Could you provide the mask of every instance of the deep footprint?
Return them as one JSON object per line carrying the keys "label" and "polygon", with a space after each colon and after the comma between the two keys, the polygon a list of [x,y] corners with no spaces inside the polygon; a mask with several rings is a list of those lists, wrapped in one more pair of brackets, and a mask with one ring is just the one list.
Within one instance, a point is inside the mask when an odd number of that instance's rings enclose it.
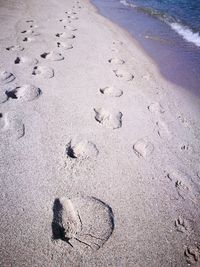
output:
{"label": "deep footprint", "polygon": [[36,66],[33,68],[32,75],[45,78],[45,79],[49,79],[54,77],[54,70],[52,68],[45,66]]}
{"label": "deep footprint", "polygon": [[42,58],[54,61],[59,61],[64,60],[64,56],[63,58],[62,54],[52,51],[48,52],[46,52],[40,55]]}
{"label": "deep footprint", "polygon": [[123,114],[120,111],[110,112],[107,110],[103,108],[96,108],[94,109],[95,113],[95,120],[106,127],[112,129],[116,129],[121,127],[122,125],[122,118]]}
{"label": "deep footprint", "polygon": [[106,88],[101,88],[100,91],[102,94],[107,95],[113,97],[119,97],[123,95],[123,91],[114,87],[104,87]]}
{"label": "deep footprint", "polygon": [[70,199],[66,197],[54,200],[53,212],[54,216],[53,217],[52,227],[53,239],[55,240],[60,239],[66,242],[76,249],[80,245],[84,246],[93,250],[97,250],[101,248],[109,238],[112,234],[114,229],[114,216],[111,208],[106,204],[100,200],[96,198],[92,197],[79,197]]}
{"label": "deep footprint", "polygon": [[66,151],[67,155],[71,158],[79,158],[77,159],[95,158],[98,154],[99,152],[96,146],[96,145],[89,141],[85,140],[78,141],[78,142],[72,140],[67,144],[66,149]]}
{"label": "deep footprint", "polygon": [[23,65],[30,66],[35,65],[39,62],[38,61],[36,58],[22,57],[17,57],[14,62],[16,65]]}
{"label": "deep footprint", "polygon": [[24,101],[31,101],[37,98],[41,95],[41,90],[38,88],[32,85],[26,84],[27,85],[20,86],[8,91],[6,91],[8,98],[17,99]]}

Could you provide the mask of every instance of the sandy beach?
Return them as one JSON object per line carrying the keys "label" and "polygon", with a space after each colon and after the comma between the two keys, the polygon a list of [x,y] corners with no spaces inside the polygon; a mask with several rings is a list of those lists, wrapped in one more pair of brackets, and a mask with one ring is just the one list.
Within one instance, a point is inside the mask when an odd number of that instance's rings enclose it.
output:
{"label": "sandy beach", "polygon": [[200,150],[200,98],[192,93],[165,80],[154,63],[127,32],[100,15],[88,0],[75,1],[63,0],[6,1],[2,0],[0,4],[0,89],[0,216],[0,267],[13,266],[63,266],[70,267],[85,266],[114,267],[200,266],[200,166],[199,162]]}

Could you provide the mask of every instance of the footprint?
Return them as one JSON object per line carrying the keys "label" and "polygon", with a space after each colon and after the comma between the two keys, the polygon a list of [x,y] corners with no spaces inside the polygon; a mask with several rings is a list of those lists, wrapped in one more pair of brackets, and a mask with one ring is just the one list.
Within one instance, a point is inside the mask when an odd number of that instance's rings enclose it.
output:
{"label": "footprint", "polygon": [[190,264],[194,264],[198,262],[200,257],[200,246],[188,246],[185,250],[185,254],[184,252],[186,259],[187,263]]}
{"label": "footprint", "polygon": [[77,16],[73,15],[68,15],[67,17],[68,19],[77,20],[79,19]]}
{"label": "footprint", "polygon": [[171,137],[171,133],[167,125],[164,121],[160,120],[161,121],[156,122],[156,125],[158,129],[157,130],[158,135],[162,138],[169,138]]}
{"label": "footprint", "polygon": [[180,116],[179,114],[177,118],[184,126],[185,127],[189,127],[189,120],[188,122],[187,118],[185,118],[181,113]]}
{"label": "footprint", "polygon": [[153,113],[158,113],[156,114],[160,113],[161,113],[161,114],[165,112],[164,108],[159,104],[161,103],[155,102],[153,103],[152,103],[147,107],[149,111]]}
{"label": "footprint", "polygon": [[7,91],[6,92],[6,93],[9,99],[10,98],[15,99],[19,99],[23,101],[31,101],[37,98],[41,95],[41,90],[38,88],[34,86],[29,84],[25,84],[25,85],[18,87],[15,88],[11,90]]}
{"label": "footprint", "polygon": [[65,50],[68,50],[73,48],[73,45],[65,42],[57,42],[57,47],[62,48]]}
{"label": "footprint", "polygon": [[110,63],[120,65],[124,64],[126,62],[124,60],[117,58],[112,58],[107,61]]}
{"label": "footprint", "polygon": [[14,62],[14,64],[20,65],[24,65],[29,66],[35,65],[39,62],[38,61],[36,58],[22,57],[17,57]]}
{"label": "footprint", "polygon": [[110,112],[107,110],[103,108],[97,108],[93,110],[95,111],[95,117],[96,121],[105,126],[106,128],[115,129],[122,127],[122,118],[123,114],[120,111]]}
{"label": "footprint", "polygon": [[66,32],[62,33],[57,33],[55,36],[59,38],[68,39],[74,39],[75,37],[75,35],[68,33],[64,33]]}
{"label": "footprint", "polygon": [[45,66],[36,66],[33,68],[32,75],[45,78],[46,79],[53,78],[54,76],[54,70],[52,68]]}
{"label": "footprint", "polygon": [[32,25],[32,23],[29,27],[32,29],[33,28],[38,28],[40,26],[36,25]]}
{"label": "footprint", "polygon": [[117,45],[123,45],[123,42],[118,40],[112,42],[114,43],[112,44]]}
{"label": "footprint", "polygon": [[78,20],[79,18],[76,16],[70,16],[70,19],[74,20]]}
{"label": "footprint", "polygon": [[179,196],[184,200],[188,198],[194,202],[194,204],[196,199],[195,195],[198,194],[199,194],[198,189],[197,187],[196,190],[194,185],[193,185],[190,177],[184,173],[178,170],[174,171],[172,170],[171,172],[167,174],[167,178],[168,178],[173,182]]}
{"label": "footprint", "polygon": [[21,120],[20,119],[12,118],[8,118],[8,114],[6,114],[0,113],[0,134],[5,134],[12,139],[16,139],[15,140],[19,139],[24,136],[25,132],[25,127]]}
{"label": "footprint", "polygon": [[33,31],[35,30],[30,29],[28,30],[21,31],[22,34],[26,34],[25,33],[30,35],[33,36],[39,36],[40,34],[40,33]]}
{"label": "footprint", "polygon": [[22,34],[26,34],[24,33],[29,34],[30,34],[34,31],[30,29],[29,30],[25,30],[21,31]]}
{"label": "footprint", "polygon": [[5,92],[0,92],[0,104],[5,103],[8,99],[8,97]]}
{"label": "footprint", "polygon": [[25,48],[19,45],[15,45],[17,46],[11,46],[6,48],[7,51],[23,51],[24,49]]}
{"label": "footprint", "polygon": [[71,31],[77,31],[77,28],[70,25],[66,25],[68,26],[65,26],[65,28]]}
{"label": "footprint", "polygon": [[8,121],[7,114],[0,113],[0,130],[1,132],[5,130],[6,130],[6,129],[8,126]]}
{"label": "footprint", "polygon": [[78,142],[72,141],[72,140],[67,144],[66,149],[66,151],[67,155],[71,158],[79,158],[83,159],[88,158],[95,158],[98,154],[99,152],[96,146],[96,145],[91,142],[86,140],[82,140]]}
{"label": "footprint", "polygon": [[114,87],[104,87],[106,88],[101,88],[100,91],[102,94],[107,95],[113,97],[119,97],[123,95],[123,91]]}
{"label": "footprint", "polygon": [[63,58],[62,54],[52,51],[48,52],[46,52],[40,55],[42,58],[54,61],[59,61],[64,60],[64,56]]}
{"label": "footprint", "polygon": [[61,18],[63,19],[59,19],[58,21],[63,23],[67,23],[69,21],[65,18]]}
{"label": "footprint", "polygon": [[114,216],[111,208],[106,204],[100,200],[96,198],[92,197],[78,197],[70,199],[66,197],[54,200],[53,211],[53,217],[52,226],[53,240],[61,239],[61,240],[66,242],[73,247],[78,249],[80,245],[95,251],[101,248],[109,238],[112,234],[114,229]]}
{"label": "footprint", "polygon": [[184,142],[186,143],[182,143],[180,146],[180,149],[182,152],[186,152],[190,154],[194,153],[194,149],[192,145],[191,146],[188,142]]}
{"label": "footprint", "polygon": [[7,71],[0,71],[0,82],[4,84],[12,82],[14,80],[15,80],[16,77],[11,73]]}
{"label": "footprint", "polygon": [[145,138],[146,139],[141,139],[136,142],[133,146],[133,149],[135,153],[139,158],[143,157],[144,158],[148,157],[149,155],[153,153],[154,149],[154,145]]}
{"label": "footprint", "polygon": [[130,73],[124,70],[113,70],[114,73],[116,77],[120,78],[126,81],[130,81],[133,80],[134,76]]}
{"label": "footprint", "polygon": [[179,216],[175,221],[175,226],[177,230],[178,231],[184,233],[189,233],[191,232],[191,228],[189,222],[186,220]]}
{"label": "footprint", "polygon": [[35,38],[31,37],[25,37],[23,40],[23,42],[31,42],[35,41]]}
{"label": "footprint", "polygon": [[65,13],[69,15],[76,15],[77,13],[73,11],[66,11]]}

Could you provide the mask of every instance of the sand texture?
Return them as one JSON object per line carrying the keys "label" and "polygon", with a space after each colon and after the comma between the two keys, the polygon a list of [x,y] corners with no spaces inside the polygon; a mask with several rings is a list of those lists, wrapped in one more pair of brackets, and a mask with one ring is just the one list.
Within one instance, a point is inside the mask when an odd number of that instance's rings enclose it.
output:
{"label": "sand texture", "polygon": [[0,187],[0,266],[76,267],[81,266],[147,267],[164,266],[200,266],[200,142],[199,99],[185,90],[166,81],[160,74],[154,63],[128,34],[98,13],[88,1],[50,0],[38,1],[7,0],[0,2]]}

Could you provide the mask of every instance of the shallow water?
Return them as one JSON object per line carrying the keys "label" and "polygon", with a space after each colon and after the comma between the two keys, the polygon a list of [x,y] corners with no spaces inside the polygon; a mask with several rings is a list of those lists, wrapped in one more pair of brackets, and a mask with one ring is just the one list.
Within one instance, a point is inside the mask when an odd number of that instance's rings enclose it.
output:
{"label": "shallow water", "polygon": [[170,81],[184,88],[186,88],[196,95],[200,96],[200,48],[193,42],[186,41],[183,36],[176,31],[172,29],[172,25],[177,28],[179,24],[174,20],[169,23],[157,16],[153,16],[140,7],[136,5],[139,0],[133,2],[127,2],[116,0],[92,0],[92,2],[97,8],[101,14],[110,19],[127,30],[141,45],[147,53],[155,62],[158,66],[162,75]]}

